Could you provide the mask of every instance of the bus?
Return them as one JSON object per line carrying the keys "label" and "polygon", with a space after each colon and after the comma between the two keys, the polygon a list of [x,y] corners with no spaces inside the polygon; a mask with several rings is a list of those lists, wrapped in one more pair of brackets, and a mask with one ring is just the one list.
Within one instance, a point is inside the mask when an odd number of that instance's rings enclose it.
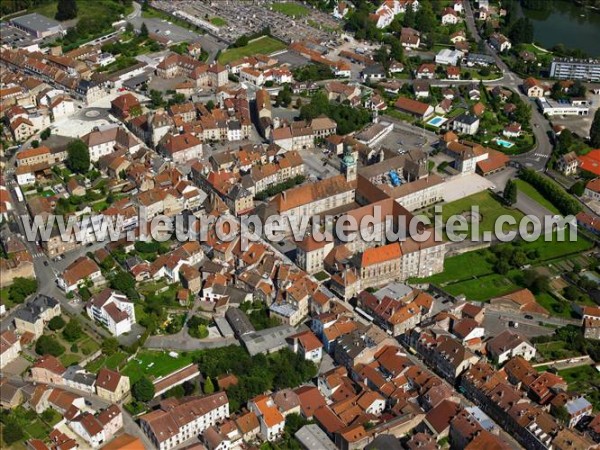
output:
{"label": "bus", "polygon": [[23,202],[24,200],[24,198],[21,190],[18,186],[14,188],[14,190],[15,194],[19,202]]}

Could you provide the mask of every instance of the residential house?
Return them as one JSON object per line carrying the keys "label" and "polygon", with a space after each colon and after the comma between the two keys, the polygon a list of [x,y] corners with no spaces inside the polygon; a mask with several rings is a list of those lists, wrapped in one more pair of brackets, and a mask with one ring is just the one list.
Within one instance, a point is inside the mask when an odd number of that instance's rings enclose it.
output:
{"label": "residential house", "polygon": [[130,392],[130,382],[129,377],[122,375],[118,372],[105,368],[101,368],[98,372],[95,386],[97,395],[102,398],[113,403],[120,403],[128,397]]}
{"label": "residential house", "polygon": [[99,322],[108,328],[108,329],[115,337],[131,331],[132,325],[136,323],[134,307],[133,302],[129,301],[126,296],[110,289],[106,288],[101,292],[93,296],[88,303],[86,309],[88,315],[91,319]]}
{"label": "residential house", "polygon": [[72,292],[89,282],[91,282],[95,287],[105,282],[100,269],[96,263],[87,256],[82,256],[69,265],[64,271],[62,275],[58,280],[58,286],[67,293]]}
{"label": "residential house", "polygon": [[53,318],[61,314],[61,310],[60,303],[55,299],[39,293],[34,299],[27,303],[21,308],[17,310],[14,317],[15,331],[19,334],[31,333],[36,340],[43,334],[45,324]]}

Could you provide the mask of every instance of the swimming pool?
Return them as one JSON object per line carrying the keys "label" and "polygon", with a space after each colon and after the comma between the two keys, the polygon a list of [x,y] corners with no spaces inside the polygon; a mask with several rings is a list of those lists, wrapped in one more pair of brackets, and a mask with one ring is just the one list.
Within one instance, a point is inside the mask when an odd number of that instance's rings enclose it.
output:
{"label": "swimming pool", "polygon": [[441,126],[441,125],[448,120],[443,117],[439,116],[436,116],[428,121],[427,124],[437,127]]}
{"label": "swimming pool", "polygon": [[495,140],[498,145],[505,148],[510,148],[514,146],[515,144],[509,141],[504,140],[499,138],[496,138]]}

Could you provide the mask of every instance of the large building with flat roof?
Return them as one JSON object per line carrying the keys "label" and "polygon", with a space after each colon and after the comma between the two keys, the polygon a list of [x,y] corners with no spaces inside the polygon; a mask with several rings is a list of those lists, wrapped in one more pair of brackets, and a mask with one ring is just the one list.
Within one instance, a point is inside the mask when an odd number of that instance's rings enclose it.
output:
{"label": "large building with flat roof", "polygon": [[241,339],[248,352],[253,356],[260,353],[265,354],[273,353],[287,347],[287,343],[286,338],[297,332],[295,328],[289,325],[282,325],[279,326],[249,333],[242,336]]}
{"label": "large building with flat roof", "polygon": [[554,58],[551,65],[550,72],[550,77],[561,79],[572,79],[597,82],[600,81],[600,59],[555,58]]}
{"label": "large building with flat roof", "polygon": [[26,32],[35,37],[41,39],[46,37],[65,32],[62,26],[58,21],[46,17],[37,13],[33,13],[17,17],[10,20],[11,25]]}

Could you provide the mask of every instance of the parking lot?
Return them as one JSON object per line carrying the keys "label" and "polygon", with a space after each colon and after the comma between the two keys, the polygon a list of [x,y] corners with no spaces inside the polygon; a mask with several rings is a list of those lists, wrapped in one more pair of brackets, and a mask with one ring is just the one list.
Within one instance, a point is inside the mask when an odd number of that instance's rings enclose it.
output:
{"label": "parking lot", "polygon": [[394,130],[378,142],[375,146],[375,148],[379,148],[383,147],[403,153],[416,148],[421,149],[427,152],[433,150],[427,138],[424,134],[420,133],[420,129],[417,129],[413,132],[405,130],[401,130],[395,127]]}
{"label": "parking lot", "polygon": [[447,179],[444,185],[444,201],[449,202],[464,198],[494,187],[493,183],[488,179],[476,174],[470,174],[466,175],[458,175],[452,178]]}

